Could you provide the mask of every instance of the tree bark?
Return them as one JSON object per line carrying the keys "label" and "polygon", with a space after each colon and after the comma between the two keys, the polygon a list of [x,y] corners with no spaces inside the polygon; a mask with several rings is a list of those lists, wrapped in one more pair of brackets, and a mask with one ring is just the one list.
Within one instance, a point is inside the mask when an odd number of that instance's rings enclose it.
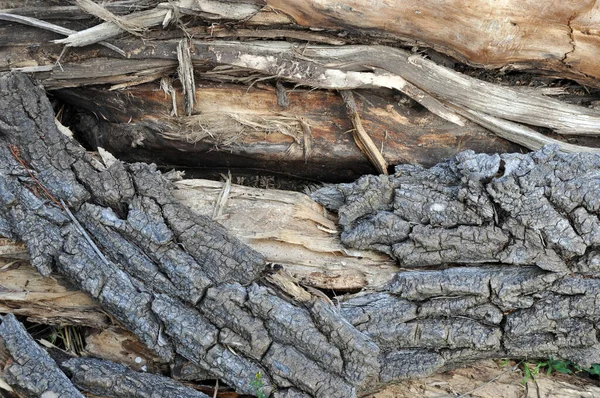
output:
{"label": "tree bark", "polygon": [[[278,267],[268,267],[262,255],[227,234],[224,228],[184,206],[170,193],[175,173],[162,175],[146,164],[125,164],[106,155],[102,164],[57,130],[52,109],[43,92],[18,73],[0,77],[2,115],[0,126],[0,177],[3,232],[26,242],[32,263],[44,276],[55,270],[88,294],[164,360],[171,361],[177,353],[244,393],[256,393],[252,380],[260,371],[265,393],[275,396],[350,396],[405,378],[425,376],[475,359],[514,356],[560,356],[585,366],[600,362],[600,346],[597,342],[595,293],[598,289],[595,266],[597,196],[585,193],[596,188],[599,154],[562,154],[548,148],[528,155],[475,155],[469,151],[428,170],[404,165],[391,177],[365,177],[356,183],[318,191],[316,197],[339,212],[345,243],[390,251],[404,267],[459,263],[447,269],[397,273],[383,290],[339,298],[339,307],[293,283]],[[426,253],[416,262],[404,245]],[[437,205],[441,197],[449,205],[442,213]],[[493,264],[476,267],[480,261]]]}
{"label": "tree bark", "polygon": [[29,397],[59,396],[70,398],[80,398],[84,397],[73,385],[52,359],[32,338],[11,313],[2,317],[0,327],[0,344],[7,353],[9,358],[2,361],[5,365],[2,372],[2,379],[10,385],[20,396]]}

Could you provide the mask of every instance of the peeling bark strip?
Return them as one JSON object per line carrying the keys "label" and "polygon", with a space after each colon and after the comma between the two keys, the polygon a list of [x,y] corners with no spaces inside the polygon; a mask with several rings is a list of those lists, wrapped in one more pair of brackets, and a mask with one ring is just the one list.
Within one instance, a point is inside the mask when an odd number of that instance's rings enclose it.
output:
{"label": "peeling bark strip", "polygon": [[[0,106],[7,111],[0,115],[0,200],[2,223],[14,238],[26,242],[32,262],[43,275],[56,270],[89,295],[165,360],[172,360],[177,353],[196,364],[212,377],[222,379],[242,393],[256,393],[255,376],[262,373],[263,393],[277,397],[355,397],[357,393],[405,378],[420,377],[475,359],[514,356],[560,356],[585,366],[600,362],[600,344],[596,337],[600,311],[595,303],[600,281],[596,276],[596,218],[598,195],[589,194],[598,186],[592,175],[600,160],[598,155],[563,155],[548,149],[529,155],[477,156],[468,152],[426,171],[417,167],[400,168],[407,178],[421,174],[397,206],[417,220],[408,226],[390,207],[402,185],[394,186],[394,180],[403,176],[365,177],[356,184],[321,192],[331,206],[340,209],[342,225],[365,222],[372,230],[361,241],[355,232],[355,242],[394,252],[399,259],[404,252],[392,245],[405,239],[430,262],[429,255],[415,244],[441,246],[431,257],[453,262],[498,259],[500,264],[398,273],[384,290],[341,298],[339,309],[306,293],[299,303],[284,297],[284,292],[262,280],[266,264],[260,255],[225,233],[223,228],[179,203],[169,192],[176,174],[163,175],[147,164],[124,164],[115,160],[101,164],[56,129],[50,104],[43,92],[20,73],[0,76]],[[56,199],[65,202],[107,261],[102,260],[62,208],[43,196],[40,184]],[[362,188],[356,212],[344,211],[343,187]],[[440,216],[437,201],[422,209],[420,195],[426,200],[440,200],[453,206]],[[559,209],[577,216],[572,225],[562,222]],[[492,257],[513,245],[511,256]],[[20,163],[8,148],[8,144],[19,149]],[[487,195],[502,203],[503,209],[496,209]],[[550,175],[535,170],[542,163]],[[541,233],[545,243],[532,237]],[[430,230],[449,234],[428,235]],[[420,230],[419,240],[409,239]],[[482,242],[481,251],[471,242]],[[371,209],[384,210],[368,216]]]}
{"label": "peeling bark strip", "polygon": [[73,385],[48,354],[32,339],[23,326],[11,313],[1,318],[0,331],[0,341],[8,351],[11,358],[0,375],[14,390],[26,397],[53,397],[80,398],[84,397]]}

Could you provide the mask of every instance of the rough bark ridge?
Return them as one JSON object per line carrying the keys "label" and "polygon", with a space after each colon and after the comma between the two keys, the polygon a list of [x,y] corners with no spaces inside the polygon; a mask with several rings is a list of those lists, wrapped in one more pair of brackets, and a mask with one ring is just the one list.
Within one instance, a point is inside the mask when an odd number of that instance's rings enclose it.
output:
{"label": "rough bark ridge", "polygon": [[75,385],[79,388],[95,395],[121,398],[208,398],[208,395],[185,386],[169,378],[154,374],[134,371],[122,365],[113,362],[89,358],[74,358],[61,362],[61,366],[70,375]]}
{"label": "rough bark ridge", "polygon": [[495,262],[516,265],[535,265],[547,271],[596,273],[595,261],[600,240],[600,221],[597,215],[600,208],[600,157],[595,154],[567,154],[558,152],[556,147],[548,146],[537,152],[526,154],[488,155],[465,151],[448,161],[429,169],[406,165],[397,167],[394,176],[366,176],[353,183],[322,189],[314,193],[313,197],[339,212],[343,243],[354,248],[379,250],[396,258],[400,265],[407,267],[419,267],[454,263],[471,264]]}
{"label": "rough bark ridge", "polygon": [[[386,292],[348,299],[342,306],[342,314],[360,330],[366,332],[385,351],[386,347],[422,347],[437,351],[427,353],[431,366],[441,359],[444,365],[473,356],[479,357],[490,351],[504,350],[511,356],[545,357],[555,355],[588,365],[599,361],[596,296],[600,285],[598,269],[600,160],[599,155],[559,153],[552,146],[529,154],[482,155],[467,151],[430,169],[406,165],[397,167],[394,176],[366,176],[353,183],[321,188],[312,197],[339,213],[339,223],[343,228],[341,239],[347,246],[381,251],[395,258],[403,268],[420,268],[434,266],[452,266],[448,269],[398,273]],[[397,325],[387,331],[383,325]],[[399,358],[397,351],[390,358]]]}
{"label": "rough bark ridge", "polygon": [[66,371],[79,389],[101,396],[132,398],[208,398],[207,395],[187,387],[171,379],[158,375],[132,371],[126,367],[112,362],[88,358],[66,358],[62,352],[53,359],[44,349],[39,346],[27,332],[25,328],[11,313],[1,318],[0,333],[0,346],[8,351],[10,358],[6,367],[1,374],[2,378],[12,385],[21,396],[32,397],[47,397],[84,398],[60,368]]}
{"label": "rough bark ridge", "polygon": [[48,354],[32,338],[11,313],[1,318],[0,331],[0,343],[9,353],[11,360],[6,368],[0,373],[3,380],[10,384],[18,393],[28,397],[51,397],[80,398],[84,397],[73,385]]}
{"label": "rough bark ridge", "polygon": [[[266,264],[260,255],[226,234],[223,228],[204,217],[197,216],[170,195],[168,178],[146,164],[125,165],[117,161],[102,165],[56,129],[52,109],[42,90],[19,73],[0,77],[1,106],[5,109],[0,122],[0,202],[4,211],[2,216],[5,234],[24,241],[28,247],[32,263],[44,275],[56,270],[98,301],[110,313],[164,359],[171,359],[177,353],[206,369],[212,377],[221,378],[243,393],[257,393],[251,382],[261,372],[265,393],[270,393],[275,385],[279,395],[294,386],[314,396],[355,396],[355,387],[378,372],[377,346],[333,311],[317,302],[297,306],[275,295],[272,290],[254,283],[263,273]],[[79,221],[75,223],[60,204],[61,200]]]}
{"label": "rough bark ridge", "polygon": [[[105,157],[103,165],[56,129],[50,104],[42,91],[21,74],[0,76],[0,106],[6,110],[0,117],[0,225],[4,234],[27,243],[32,262],[42,274],[57,271],[92,297],[165,360],[180,355],[244,393],[257,393],[251,382],[260,371],[264,393],[278,397],[307,396],[352,397],[359,391],[404,378],[421,376],[477,358],[515,356],[560,356],[585,365],[600,363],[600,351],[595,326],[600,315],[594,300],[600,283],[594,273],[593,249],[593,232],[570,234],[567,226],[558,229],[545,212],[556,209],[538,195],[532,198],[502,189],[502,178],[493,178],[503,164],[505,174],[526,171],[525,165],[563,160],[568,169],[556,168],[556,182],[575,183],[570,176],[593,175],[600,156],[563,156],[546,150],[527,157],[505,156],[494,170],[493,158],[468,154],[432,169],[404,168],[406,176],[424,174],[413,190],[441,183],[448,185],[435,196],[457,208],[436,219],[434,202],[424,213],[438,226],[427,225],[425,219],[408,223],[392,211],[396,177],[362,179],[365,202],[356,201],[359,213],[345,213],[343,189],[330,189],[329,202],[339,208],[343,226],[365,222],[377,238],[370,241],[400,259],[403,251],[394,249],[394,242],[409,243],[419,227],[439,234],[421,234],[418,242],[442,238],[437,262],[424,255],[425,263],[499,261],[503,264],[399,273],[385,291],[354,296],[343,300],[339,309],[315,297],[300,302],[289,299],[278,289],[260,280],[267,266],[261,256],[227,234],[219,225],[196,215],[172,197],[169,190],[174,174],[162,175],[147,164],[125,164]],[[578,201],[574,196],[588,191],[583,186],[569,191],[566,184],[562,191],[541,190],[558,198],[567,191],[588,217],[582,218],[581,227],[594,232],[595,197],[588,195]],[[493,203],[477,183],[496,188],[508,209],[524,209],[513,216]],[[455,166],[479,178],[465,179],[465,189],[461,190]],[[548,236],[537,247],[531,235],[560,233],[561,240]],[[508,221],[514,219],[529,227],[520,236]],[[498,255],[513,245],[516,249],[511,262]],[[541,176],[525,187],[545,187]],[[586,276],[555,271],[586,270]],[[476,249],[468,241],[483,242],[481,249]],[[369,216],[371,208],[388,211]],[[464,202],[449,200],[459,193]],[[343,235],[350,244],[350,228]],[[453,238],[456,247],[446,247]]]}

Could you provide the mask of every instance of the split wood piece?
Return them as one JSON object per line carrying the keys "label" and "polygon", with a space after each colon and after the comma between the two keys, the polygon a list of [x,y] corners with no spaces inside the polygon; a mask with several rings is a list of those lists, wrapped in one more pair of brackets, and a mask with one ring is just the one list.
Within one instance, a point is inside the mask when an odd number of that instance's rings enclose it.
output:
{"label": "split wood piece", "polygon": [[[429,70],[416,70],[417,74],[432,74],[436,81],[431,85],[414,77],[408,78],[405,71],[395,73],[407,80],[396,78],[394,82],[388,79],[368,78],[369,74],[362,76],[374,84],[391,85],[420,101],[433,112],[455,121],[457,115],[451,115],[450,110],[444,107],[443,103],[456,101],[459,106],[481,112],[492,112],[490,116],[510,119],[510,113],[520,113],[515,121],[535,125],[553,128],[559,133],[580,134],[595,134],[598,130],[597,123],[589,119],[590,114],[586,114],[585,108],[575,109],[565,105],[567,113],[552,115],[563,108],[559,103],[547,103],[543,97],[523,95],[523,99],[519,100],[518,89],[511,93],[487,83],[474,81],[466,85],[462,76],[446,75],[443,68],[432,71],[432,63],[428,64],[417,57],[412,57],[411,61],[419,68],[426,66]],[[60,71],[50,72],[50,76],[62,80],[68,86],[93,83],[136,84],[159,78],[173,71],[176,64],[167,60],[173,58],[174,51],[160,48],[161,44],[169,47],[168,41],[153,43],[151,51],[143,51],[139,45],[128,46],[127,51],[132,59],[126,60],[116,60],[113,67],[106,67],[110,59],[98,60],[98,52],[93,52],[89,55],[77,54],[76,65],[61,64]],[[382,54],[377,54],[377,46],[368,46],[375,50],[365,56],[363,64],[368,67],[377,66],[388,71],[394,71],[389,66],[398,63],[397,59],[380,60]],[[59,82],[49,80],[46,66],[40,66],[40,76],[48,88]],[[530,149],[539,149],[539,140],[532,140],[522,136],[520,141],[532,146]],[[504,132],[504,136],[523,135],[519,128]],[[204,63],[212,57],[203,55],[201,51],[197,60]],[[349,54],[348,63],[355,65],[357,54]],[[443,88],[442,92],[432,91],[431,87],[443,86],[449,83],[449,87]],[[133,58],[139,58],[142,53],[145,62],[136,62]],[[529,104],[538,104],[538,109],[528,109]],[[533,120],[528,120],[527,112],[533,111]],[[147,65],[148,58],[154,59],[154,65]],[[564,145],[564,150],[577,150],[568,145]],[[549,107],[553,110],[546,119],[546,111]],[[90,75],[91,69],[103,76]],[[312,83],[301,78],[303,85]],[[10,60],[20,58],[11,54]],[[244,53],[243,48],[238,54],[253,55]],[[425,94],[427,101],[420,99]],[[246,66],[256,69],[256,65]],[[503,129],[501,124],[495,129]],[[327,63],[327,58],[320,61]],[[369,63],[374,59],[374,64]],[[91,55],[91,59],[85,60]],[[218,60],[212,60],[218,64]],[[39,65],[38,59],[35,63]],[[276,46],[276,42],[271,43]]]}
{"label": "split wood piece", "polygon": [[[92,147],[103,147],[121,159],[191,167],[265,170],[323,181],[348,181],[376,171],[355,144],[348,131],[352,129],[343,102],[337,94],[328,91],[295,89],[287,91],[288,105],[285,109],[278,105],[276,91],[264,86],[249,89],[238,85],[219,85],[202,81],[196,91],[197,100],[192,117],[172,118],[174,100],[177,104],[177,114],[183,114],[181,90],[176,90],[175,97],[166,96],[156,82],[119,91],[109,91],[90,88],[77,88],[54,91],[55,95],[63,101],[93,114],[80,113],[78,126],[73,126]],[[465,149],[491,153],[520,152],[522,148],[497,137],[478,125],[467,121],[464,127],[445,121],[421,108],[417,109],[404,97],[399,98],[389,91],[379,92],[361,90],[354,96],[361,123],[389,164],[409,163],[430,166]]]}
{"label": "split wood piece", "polygon": [[0,318],[2,322],[0,326],[0,344],[7,354],[7,358],[3,358],[2,362],[4,366],[0,375],[1,379],[7,383],[16,392],[24,397],[53,397],[80,398],[84,397],[73,385],[45,350],[40,347],[27,332],[22,324],[11,313]]}
{"label": "split wood piece", "polygon": [[347,112],[351,120],[354,127],[353,134],[354,139],[357,145],[370,161],[380,174],[388,175],[388,164],[387,163],[369,135],[365,130],[362,124],[352,92],[348,90],[342,90],[340,93],[346,106]]}
{"label": "split wood piece", "polygon": [[[261,371],[265,393],[278,397],[350,397],[402,379],[426,376],[479,358],[518,357],[560,357],[586,367],[600,362],[600,344],[596,327],[600,314],[595,302],[600,281],[593,269],[594,242],[581,244],[592,249],[582,255],[579,244],[558,254],[574,272],[553,272],[529,265],[513,266],[509,260],[486,265],[469,263],[447,269],[397,273],[385,289],[339,298],[339,306],[320,295],[303,291],[276,268],[269,269],[261,255],[226,233],[223,228],[179,203],[170,192],[177,173],[161,174],[146,164],[124,164],[105,155],[104,166],[56,128],[52,109],[43,91],[19,73],[0,76],[0,89],[9,95],[1,97],[0,150],[1,216],[15,238],[25,241],[33,263],[44,275],[55,269],[97,300],[103,307],[167,362],[177,353],[243,393],[252,393],[254,376]],[[527,155],[507,155],[503,158],[522,161],[519,168],[508,162],[507,175],[543,159],[552,160],[545,167],[567,182],[579,182],[570,176],[600,163],[600,155],[566,155],[547,150]],[[486,176],[494,167],[494,157],[465,153],[428,171],[439,178],[423,180],[450,184],[459,166],[474,176],[461,198],[477,202],[476,175]],[[496,199],[511,194],[513,206],[522,205],[532,221],[547,217],[547,207],[530,208],[532,203],[546,203],[522,187],[524,196],[514,196],[514,186],[495,184]],[[103,261],[62,209],[41,196],[41,191],[49,191],[54,199],[65,202],[108,261]],[[455,238],[460,258],[470,258],[472,243],[479,235],[466,233]],[[563,242],[547,241],[562,248],[590,236],[587,229],[573,235],[565,224]],[[567,189],[551,179],[536,181],[566,192],[585,192],[592,187]],[[483,253],[502,232],[491,231]],[[476,226],[460,217],[459,232]],[[488,216],[488,203],[481,197],[481,216]],[[496,229],[510,216],[499,213]],[[406,167],[403,171],[417,175],[423,169]],[[531,225],[547,234],[551,225]],[[364,199],[382,200],[376,193]],[[586,196],[592,206],[597,196]],[[572,267],[581,260],[586,268]],[[381,218],[382,229],[391,225]],[[400,227],[389,239],[402,232]]]}
{"label": "split wood piece", "polygon": [[[588,0],[571,4],[554,0],[549,3],[532,4],[511,0],[501,9],[492,1],[481,1],[474,7],[467,7],[457,1],[435,6],[414,1],[371,5],[355,0],[348,2],[343,10],[331,1],[299,0],[268,0],[265,8],[255,2],[229,2],[224,6],[218,2],[204,1],[191,6],[191,13],[216,23],[242,20],[245,24],[270,28],[289,27],[290,35],[302,31],[298,28],[319,29],[322,36],[329,36],[331,40],[340,40],[338,34],[352,42],[387,42],[396,44],[428,46],[476,66],[499,68],[545,70],[554,75],[570,78],[597,87],[600,73],[596,60],[599,45],[597,7],[592,0]],[[12,12],[23,15],[35,16],[41,19],[83,19],[92,17],[75,6],[51,7],[55,4],[42,3],[34,8],[28,4],[11,2],[4,7],[17,7]],[[120,14],[156,6],[153,2],[145,3],[131,10],[109,1],[103,3],[108,10]],[[440,25],[439,15],[445,15],[444,24]],[[186,13],[184,2],[179,2],[180,9]],[[213,28],[219,34],[220,25]]]}
{"label": "split wood piece", "polygon": [[527,126],[491,116],[484,113],[471,110],[457,110],[457,112],[493,132],[497,135],[510,141],[528,148],[540,148],[546,145],[554,145],[560,148],[562,152],[575,153],[581,153],[585,152],[594,153],[600,153],[600,148],[587,146],[575,145],[552,138],[538,132]]}
{"label": "split wood piece", "polygon": [[[19,316],[26,316],[29,321],[46,324],[57,325],[83,325],[98,328],[104,328],[110,324],[110,319],[95,302],[83,293],[70,287],[64,279],[58,275],[43,277],[36,270],[23,260],[1,259],[0,263],[2,266],[0,272],[0,313],[13,313]],[[2,248],[10,248],[15,246],[7,243]],[[27,252],[18,254],[27,256]]]}
{"label": "split wood piece", "polygon": [[[553,99],[480,81],[460,74],[402,50],[378,46],[347,46],[343,48],[318,46],[306,46],[300,55],[293,44],[277,42],[254,43],[220,42],[209,43],[196,42],[194,57],[198,62],[231,65],[260,72],[268,77],[272,76],[315,87],[343,89],[382,87],[393,88],[407,93],[412,92],[404,89],[408,83],[417,87],[419,92],[432,96],[436,101],[420,102],[433,105],[432,111],[455,122],[454,117],[447,114],[451,108],[445,108],[446,114],[439,111],[441,102],[466,111],[477,111],[502,119],[552,129],[558,133],[572,135],[596,135],[600,130],[600,111],[569,104]],[[160,51],[140,51],[131,57],[161,57],[170,45],[165,44],[166,48]],[[531,149],[538,149],[540,144],[527,138],[519,141],[532,145]],[[505,136],[522,135],[521,130],[509,128]],[[379,68],[380,73],[360,71],[372,67]],[[575,150],[578,148],[567,145],[562,150]],[[497,125],[495,131],[503,126]]]}
{"label": "split wood piece", "polygon": [[344,7],[337,6],[334,0],[321,1],[311,0],[268,0],[267,4],[275,10],[289,16],[300,26],[340,30],[344,32],[359,32],[363,34],[412,42],[416,45],[427,45],[474,65],[490,68],[537,69],[547,70],[597,87],[600,69],[597,59],[600,43],[598,27],[600,20],[597,3],[592,0],[570,3],[554,0],[542,3],[524,3],[518,0],[508,0],[500,9],[494,1],[479,1],[474,7],[459,1],[449,1],[442,3],[424,3],[418,0],[372,4],[357,0],[346,1]]}
{"label": "split wood piece", "polygon": [[[361,62],[359,53],[346,54],[347,63],[355,66],[359,63],[368,68],[374,66],[384,70],[395,72],[395,76],[371,76],[372,74],[350,71],[351,79],[341,77],[339,70],[323,69],[328,80],[337,82],[338,86],[333,88],[345,89],[348,81],[352,81],[356,84],[392,87],[412,96],[433,112],[454,122],[460,119],[445,104],[454,104],[468,111],[489,112],[491,116],[554,129],[561,134],[598,134],[597,114],[584,108],[579,109],[541,97],[521,93],[524,98],[519,99],[518,90],[504,92],[502,88],[486,83],[465,79],[456,73],[452,74],[415,56],[410,60],[413,64],[408,71],[401,65],[395,69],[400,62],[394,54],[394,49],[390,49],[391,55],[376,46],[368,46],[370,49]],[[103,68],[98,63],[98,53],[94,52],[91,60],[79,55],[74,69],[69,68],[48,72],[46,66],[27,70],[40,72],[47,87],[52,87],[52,81],[47,79],[48,75],[65,80],[67,86],[83,84],[86,79],[94,84],[107,83],[120,84],[137,84],[157,79],[171,73],[174,64],[166,62],[149,67],[146,62],[136,62],[133,58],[140,58],[140,54],[149,53],[144,57],[165,60],[173,58],[173,53],[153,45],[151,51],[143,51],[139,47],[126,50],[132,59],[116,64],[114,68],[106,68],[109,59],[102,59]],[[494,130],[500,129],[505,137],[518,135],[519,142],[531,145],[530,149],[539,149],[539,140],[533,140],[519,129],[504,130],[503,123],[497,123]],[[252,59],[241,49],[236,55],[246,57],[243,61],[237,60],[238,65],[257,70],[266,69],[260,57]],[[218,64],[224,62],[210,55],[204,55],[200,50],[197,60],[204,65],[207,61]],[[315,85],[315,81],[299,73],[293,80],[302,84]],[[269,76],[285,75],[285,64],[271,71],[261,71]],[[345,58],[328,55],[320,62],[326,64],[335,59],[334,63]],[[89,76],[89,69],[96,69],[102,76]],[[331,84],[323,86],[323,82],[316,82],[317,87],[332,87]],[[578,150],[568,144],[562,150]],[[311,68],[311,64],[304,65],[299,61],[300,68]],[[434,82],[428,81],[428,73],[434,77]],[[548,118],[546,112],[548,108],[552,109]],[[84,65],[88,67],[76,73]],[[313,64],[315,71],[321,70]],[[275,54],[281,50],[274,48]],[[276,42],[269,42],[276,47]],[[307,54],[302,50],[303,57]]]}
{"label": "split wood piece", "polygon": [[[23,24],[42,29],[63,35],[69,35],[77,32],[76,31],[66,28],[34,18],[14,14],[4,13],[0,13],[0,20],[5,21],[12,22],[16,22],[20,24]],[[127,55],[119,48],[109,43],[103,41],[99,41],[98,44],[102,45],[114,51],[123,56]]]}
{"label": "split wood piece", "polygon": [[[422,57],[403,50],[381,46],[346,46],[342,47],[320,46],[305,46],[300,53],[294,44],[281,42],[253,43],[220,42],[210,43],[196,42],[196,59],[207,59],[218,64],[227,64],[259,71],[268,76],[274,76],[317,88],[349,89],[365,87],[386,87],[401,90],[406,80],[441,101],[466,109],[471,109],[504,119],[552,129],[561,134],[600,134],[600,111],[568,104],[555,99],[525,93],[475,79],[446,68]],[[382,73],[364,72],[368,68],[379,68]]]}
{"label": "split wood piece", "polygon": [[182,84],[183,95],[184,103],[185,115],[191,116],[196,102],[196,87],[194,77],[194,72],[191,57],[191,48],[190,41],[182,38],[177,48],[178,70],[178,75],[179,79]]}
{"label": "split wood piece", "polygon": [[[55,40],[56,43],[64,44],[70,47],[81,47],[93,44],[116,37],[127,30],[125,25],[138,27],[137,30],[160,25],[166,26],[174,20],[176,14],[187,13],[209,19],[216,19],[241,20],[248,19],[262,8],[261,1],[231,1],[226,4],[213,0],[206,0],[194,1],[184,0],[180,2],[160,3],[157,8],[133,13],[119,17],[119,21],[111,20],[84,30],[70,34],[67,38]],[[83,10],[91,14],[88,9]]]}
{"label": "split wood piece", "polygon": [[[398,269],[388,256],[377,254],[371,251],[353,250],[349,251],[340,243],[336,225],[326,214],[323,208],[302,193],[245,187],[231,184],[226,207],[218,221],[232,234],[263,255],[268,262],[282,265],[287,272],[303,285],[340,292],[353,291],[361,289],[376,289],[386,284]],[[197,214],[211,215],[225,184],[206,180],[183,180],[175,183],[174,197]]]}

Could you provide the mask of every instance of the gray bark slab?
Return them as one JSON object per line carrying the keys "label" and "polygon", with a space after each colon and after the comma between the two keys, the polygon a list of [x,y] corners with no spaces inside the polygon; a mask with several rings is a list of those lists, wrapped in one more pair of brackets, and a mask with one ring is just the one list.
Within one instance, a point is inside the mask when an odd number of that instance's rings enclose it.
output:
{"label": "gray bark slab", "polygon": [[[303,300],[268,282],[268,268],[262,257],[207,218],[194,214],[171,195],[170,187],[175,174],[160,174],[153,165],[97,161],[55,128],[52,109],[42,90],[19,73],[0,76],[0,140],[0,225],[27,244],[32,262],[43,275],[57,271],[90,296],[166,361],[180,354],[212,377],[222,379],[242,393],[256,394],[256,376],[261,373],[261,392],[275,396],[311,396],[350,397],[385,383],[427,375],[477,359],[516,356],[562,357],[586,366],[600,361],[597,327],[600,313],[595,301],[598,290],[596,241],[600,155],[564,155],[550,148],[528,155],[477,155],[467,152],[430,169],[402,165],[393,177],[363,177],[355,183],[326,188],[314,195],[339,212],[345,244],[388,252],[404,266],[418,269],[397,274],[385,289],[342,298],[336,307],[318,297]],[[56,202],[66,204],[78,223]]]}
{"label": "gray bark slab", "polygon": [[569,272],[579,269],[591,271],[600,225],[597,214],[600,202],[599,156],[594,154],[567,154],[559,152],[556,147],[549,146],[539,151],[528,154],[487,155],[466,151],[447,161],[428,169],[407,165],[397,167],[394,176],[366,176],[353,183],[329,187],[316,192],[313,197],[339,212],[343,243],[352,247],[377,250],[390,254],[404,267],[415,267],[454,264],[500,263],[514,265],[535,265],[548,271]]}
{"label": "gray bark slab", "polygon": [[45,350],[40,347],[27,332],[22,324],[11,313],[1,317],[0,332],[0,340],[10,355],[10,359],[0,374],[3,380],[7,382],[20,396],[29,397],[48,397],[83,398],[84,396],[75,388],[71,382]]}
{"label": "gray bark slab", "polygon": [[95,394],[93,395],[122,398],[209,398],[206,394],[202,393],[164,376],[134,371],[122,365],[113,362],[89,358],[72,358],[62,363],[61,367],[69,373],[74,384],[80,389]]}

